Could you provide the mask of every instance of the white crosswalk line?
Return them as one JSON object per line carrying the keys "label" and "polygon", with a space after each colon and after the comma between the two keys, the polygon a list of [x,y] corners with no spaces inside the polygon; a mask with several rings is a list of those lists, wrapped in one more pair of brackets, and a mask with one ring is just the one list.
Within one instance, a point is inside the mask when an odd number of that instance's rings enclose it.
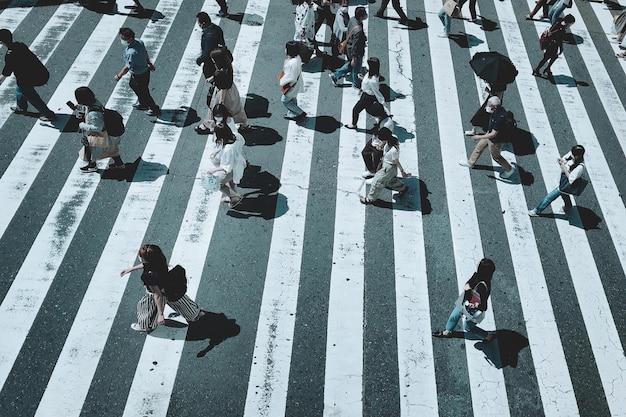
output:
{"label": "white crosswalk line", "polygon": [[[442,26],[437,14],[442,5],[439,0],[427,0],[425,4],[429,29],[428,34],[434,83],[438,86],[435,93],[442,158],[444,168],[447,197],[459,290],[463,287],[483,255],[473,194],[468,169],[459,165],[458,161],[467,159],[464,142],[463,132],[449,41],[449,39],[436,37]],[[501,417],[510,415],[504,377],[501,370],[491,367],[483,358],[482,352],[473,348],[474,341],[466,340],[466,350],[474,415]],[[493,328],[493,310],[488,308],[483,323],[483,327]],[[452,294],[450,304],[450,309],[454,307],[455,294]],[[445,318],[439,318],[443,323]]]}

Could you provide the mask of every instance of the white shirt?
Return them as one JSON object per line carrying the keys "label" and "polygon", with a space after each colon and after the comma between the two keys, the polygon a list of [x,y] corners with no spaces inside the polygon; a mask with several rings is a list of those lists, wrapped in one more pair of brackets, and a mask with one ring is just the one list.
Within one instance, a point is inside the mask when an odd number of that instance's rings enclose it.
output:
{"label": "white shirt", "polygon": [[561,159],[566,160],[566,164],[568,168],[569,172],[569,176],[568,180],[570,185],[574,183],[578,178],[581,178],[584,172],[584,162],[582,162],[576,166],[572,171],[571,168],[574,163],[574,159],[570,150],[567,154],[563,155]]}
{"label": "white shirt", "polygon": [[399,157],[399,150],[395,147],[387,145],[385,145],[385,147],[383,151],[383,165],[397,165],[397,164]]}
{"label": "white shirt", "polygon": [[363,78],[361,85],[361,90],[366,94],[375,96],[380,103],[384,105],[385,101],[383,96],[380,91],[379,78],[378,76],[369,76],[367,73]]}

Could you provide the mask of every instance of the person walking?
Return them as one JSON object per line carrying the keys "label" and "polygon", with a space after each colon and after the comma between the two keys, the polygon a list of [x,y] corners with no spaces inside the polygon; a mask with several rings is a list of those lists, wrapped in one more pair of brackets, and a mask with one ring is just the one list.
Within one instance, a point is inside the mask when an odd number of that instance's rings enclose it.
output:
{"label": "person walking", "polygon": [[472,128],[464,132],[466,136],[474,136],[476,133],[476,128],[479,127],[485,132],[487,131],[490,118],[490,114],[485,110],[487,106],[489,98],[496,95],[500,100],[502,106],[504,92],[506,89],[506,84],[496,84],[492,85],[488,83],[485,89],[487,97],[481,106],[476,112],[471,119]]}
{"label": "person walking", "polygon": [[573,0],[557,0],[555,4],[551,7],[548,13],[548,16],[550,20],[552,25],[554,25],[558,22],[561,15],[566,8],[571,8],[573,4]]}
{"label": "person walking", "polygon": [[153,244],[143,244],[137,252],[141,262],[132,267],[122,270],[120,274],[121,277],[136,270],[143,269],[141,279],[146,288],[146,292],[137,305],[137,322],[130,325],[134,331],[152,332],[157,326],[165,324],[164,307],[166,303],[175,311],[181,315],[190,323],[199,320],[204,314],[196,302],[185,294],[175,300],[167,300],[168,274],[168,265],[167,260],[160,247]]}
{"label": "person walking", "polygon": [[350,18],[349,13],[348,4],[348,0],[341,0],[340,5],[334,20],[333,27],[333,32],[331,36],[331,48],[333,57],[337,57],[339,54],[339,46],[344,40],[347,34],[347,30]]}
{"label": "person walking", "polygon": [[[447,12],[445,7],[443,6],[438,12],[438,16],[444,28],[444,30],[437,36],[443,38],[449,38],[451,29],[452,16]],[[458,10],[458,6],[456,6],[454,10]]]}
{"label": "person walking", "polygon": [[315,30],[315,18],[316,12],[315,10],[317,6],[310,0],[297,0],[298,5],[296,6],[295,13],[295,18],[294,22],[295,26],[295,31],[293,39],[295,41],[303,44],[308,48],[312,50],[314,46]]}
{"label": "person walking", "polygon": [[405,172],[399,160],[399,143],[397,137],[393,136],[390,130],[386,128],[382,128],[378,133],[378,138],[380,141],[379,147],[382,151],[382,166],[375,174],[368,194],[364,197],[360,195],[359,199],[362,204],[371,204],[377,200],[384,188],[398,191],[397,198],[402,198],[408,191],[408,187],[396,176],[399,168],[403,178],[407,178],[412,177],[410,173]]}
{"label": "person walking", "polygon": [[302,61],[299,55],[299,44],[295,41],[286,42],[285,48],[287,57],[284,62],[282,75],[279,79],[279,84],[282,92],[281,101],[288,111],[283,117],[288,120],[301,121],[306,117],[306,113],[298,106],[297,95],[303,92],[303,87],[304,83],[302,79]]}
{"label": "person walking", "polygon": [[367,179],[374,177],[380,166],[383,154],[381,147],[381,141],[378,136],[381,129],[385,128],[393,134],[395,126],[395,123],[384,106],[377,102],[376,102],[368,109],[368,113],[375,117],[376,123],[372,129],[372,135],[362,150],[361,154],[367,170],[362,173],[362,177]]}
{"label": "person walking", "polygon": [[215,65],[214,65],[210,55],[212,51],[219,47],[225,47],[225,42],[223,32],[219,26],[212,22],[210,16],[205,12],[199,12],[196,16],[197,25],[202,29],[201,42],[201,55],[196,60],[196,64],[202,67],[204,78],[207,79],[213,76],[215,72]]}
{"label": "person walking", "polygon": [[567,213],[572,207],[571,199],[569,194],[579,195],[584,187],[583,181],[584,167],[584,156],[585,150],[582,145],[574,145],[568,153],[557,159],[561,172],[560,182],[553,190],[549,192],[539,204],[528,212],[529,216],[536,217],[540,215],[542,211],[556,199],[561,196],[564,202],[563,210]]}
{"label": "person walking", "polygon": [[220,6],[220,10],[218,11],[217,16],[223,18],[228,17],[228,9],[227,0],[216,0],[217,4]]}
{"label": "person walking", "polygon": [[[469,22],[476,22],[477,18],[476,5],[476,0],[469,0],[469,4],[470,16]],[[458,5],[459,11],[460,11],[467,0],[460,0]]]}
{"label": "person walking", "polygon": [[216,166],[208,170],[208,174],[216,176],[220,185],[220,190],[223,195],[222,201],[228,203],[231,209],[235,207],[244,199],[241,195],[237,193],[237,187],[242,177],[247,164],[245,157],[243,155],[243,144],[245,140],[241,134],[234,132],[224,123],[220,123],[215,126],[216,145],[222,148],[218,155],[212,161]]}
{"label": "person walking", "polygon": [[563,51],[563,42],[567,34],[567,29],[575,22],[575,18],[571,14],[566,16],[552,25],[546,35],[542,46],[544,53],[543,58],[533,70],[532,75],[535,76],[540,76],[540,70],[547,61],[548,64],[542,74],[548,77],[552,77],[551,67],[558,57]]}
{"label": "person walking", "polygon": [[511,165],[501,154],[501,150],[505,139],[500,132],[503,132],[505,120],[506,112],[502,106],[500,100],[497,96],[493,96],[488,99],[485,111],[491,114],[488,126],[487,133],[472,136],[471,139],[478,142],[469,159],[460,161],[459,164],[466,167],[473,168],[477,160],[485,149],[489,148],[493,160],[500,164],[504,171],[500,173],[501,178],[506,179],[510,178],[514,172],[514,168]]}
{"label": "person walking", "polygon": [[132,106],[139,110],[145,110],[148,116],[158,116],[161,110],[152,97],[149,90],[150,76],[150,72],[156,70],[151,60],[142,40],[135,38],[135,33],[129,28],[123,27],[119,29],[119,35],[122,45],[125,46],[124,55],[125,65],[114,77],[115,81],[119,81],[129,71],[131,75],[129,85],[138,97],[138,101]]}
{"label": "person walking", "polygon": [[464,328],[465,332],[474,334],[485,342],[489,342],[495,337],[495,333],[490,333],[476,325],[484,319],[484,313],[488,307],[487,302],[491,292],[492,277],[495,271],[495,265],[491,259],[485,258],[478,263],[477,270],[465,284],[446,323],[445,330],[432,332],[434,337],[442,337],[447,338],[452,337],[452,332],[462,317],[464,320]]}
{"label": "person walking", "polygon": [[363,29],[363,21],[368,17],[366,9],[360,6],[355,9],[355,16],[349,19],[347,34],[346,55],[347,59],[346,63],[329,76],[333,84],[338,88],[338,81],[342,78],[349,72],[351,73],[351,80],[353,88],[360,89],[361,85],[360,75],[362,70],[362,61],[365,53],[365,49],[367,38]]}
{"label": "person walking", "polygon": [[12,74],[15,74],[16,82],[15,92],[16,102],[16,106],[11,106],[11,110],[17,114],[22,114],[27,112],[29,102],[40,112],[40,121],[51,122],[56,120],[56,116],[53,111],[48,108],[35,89],[36,86],[41,86],[47,83],[49,77],[49,73],[47,69],[39,59],[24,43],[18,42],[14,42],[12,32],[7,29],[0,29],[0,46],[4,46],[8,49],[5,55],[5,65],[0,76],[0,85]]}
{"label": "person walking", "polygon": [[345,127],[352,129],[356,129],[360,112],[370,107],[373,103],[377,102],[384,106],[385,100],[380,90],[380,85],[379,81],[380,73],[380,62],[378,58],[374,57],[370,57],[367,61],[368,67],[367,73],[363,76],[361,86],[361,94],[359,99],[353,108],[352,113],[352,119],[350,124],[346,124]]}
{"label": "person walking", "polygon": [[[402,8],[399,0],[391,0],[392,6],[398,15],[399,17],[399,24],[404,25],[409,25],[409,20],[406,14]],[[384,18],[384,14],[389,4],[390,0],[382,0],[380,8],[376,11],[375,16],[379,18]],[[475,1],[477,0],[472,0]]]}
{"label": "person walking", "polygon": [[538,0],[535,5],[535,6],[525,17],[526,20],[532,20],[535,14],[541,9],[543,9],[543,13],[542,14],[541,19],[547,19],[549,16],[549,12],[550,6],[549,8],[548,0]]}

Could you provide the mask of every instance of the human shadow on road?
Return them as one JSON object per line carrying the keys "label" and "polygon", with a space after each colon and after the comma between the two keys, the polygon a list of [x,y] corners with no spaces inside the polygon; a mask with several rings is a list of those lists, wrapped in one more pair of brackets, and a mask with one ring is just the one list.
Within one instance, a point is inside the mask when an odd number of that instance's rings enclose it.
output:
{"label": "human shadow on road", "polygon": [[266,98],[256,94],[252,93],[247,93],[244,108],[245,112],[248,118],[269,118],[272,114],[268,112],[269,106],[269,100]]}
{"label": "human shadow on road", "polygon": [[209,339],[209,343],[207,347],[196,354],[198,358],[203,357],[210,351],[227,339],[236,336],[240,333],[240,328],[235,319],[230,319],[223,313],[204,312],[206,313],[198,320],[189,324],[185,341],[197,341]]}
{"label": "human shadow on road", "polygon": [[275,130],[271,128],[263,126],[252,126],[252,128],[244,131],[240,132],[244,137],[246,146],[263,146],[272,145],[283,140],[283,137]]}
{"label": "human shadow on road", "polygon": [[342,127],[342,123],[333,117],[331,116],[325,116],[317,116],[313,118],[308,118],[303,124],[304,127],[314,130],[321,133],[328,134],[335,132],[338,129]]}
{"label": "human shadow on road", "polygon": [[110,179],[119,181],[134,182],[152,182],[159,178],[160,176],[169,174],[169,170],[167,166],[159,163],[144,161],[140,157],[131,163],[125,162],[125,169],[112,169],[101,171],[101,179]]}
{"label": "human shadow on road", "polygon": [[[395,205],[392,201],[380,200],[373,201],[371,205],[382,208],[405,211],[421,211],[424,216],[432,212],[432,207],[428,197],[430,193],[424,181],[416,177],[411,177],[409,178],[403,179],[404,184],[409,188],[408,192],[401,198],[397,197],[397,193],[393,192],[393,198]],[[419,193],[415,191],[419,189]]]}
{"label": "human shadow on road", "polygon": [[496,330],[496,337],[488,342],[479,341],[473,346],[477,349],[482,351],[487,361],[496,368],[501,369],[509,366],[515,368],[517,367],[519,356],[519,352],[523,349],[529,346],[529,341],[525,336],[515,331],[506,329]]}
{"label": "human shadow on road", "polygon": [[273,219],[281,216],[287,212],[288,206],[286,197],[278,192],[280,185],[280,181],[273,174],[262,170],[260,166],[250,165],[245,169],[244,174],[239,184],[240,192],[244,198],[235,208],[228,210],[227,215],[236,218],[246,219],[253,217],[258,217],[267,220]]}

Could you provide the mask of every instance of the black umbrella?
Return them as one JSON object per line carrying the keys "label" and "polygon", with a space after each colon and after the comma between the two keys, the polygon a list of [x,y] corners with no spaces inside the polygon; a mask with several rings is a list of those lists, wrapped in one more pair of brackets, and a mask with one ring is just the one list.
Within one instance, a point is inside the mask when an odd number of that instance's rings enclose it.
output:
{"label": "black umbrella", "polygon": [[494,51],[489,52],[477,52],[470,61],[470,65],[478,77],[491,84],[508,84],[514,81],[518,73],[517,69],[508,57]]}

